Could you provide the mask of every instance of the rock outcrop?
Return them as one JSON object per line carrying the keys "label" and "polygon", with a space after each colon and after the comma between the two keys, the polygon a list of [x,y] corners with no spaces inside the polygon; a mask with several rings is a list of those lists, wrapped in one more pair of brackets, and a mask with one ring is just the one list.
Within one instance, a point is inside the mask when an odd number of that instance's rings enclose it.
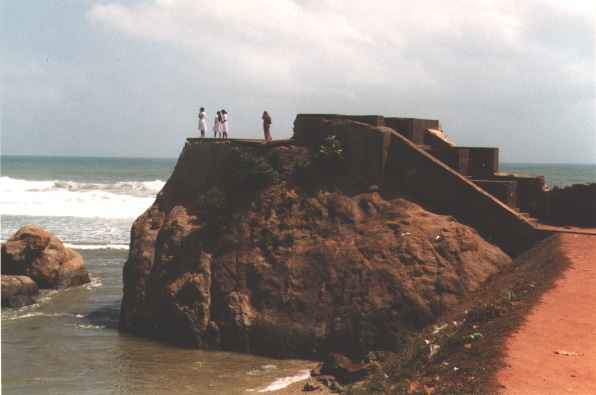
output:
{"label": "rock outcrop", "polygon": [[41,289],[56,289],[67,288],[84,284],[90,282],[90,278],[81,255],[63,245],[61,241],[40,227],[28,224],[20,229],[2,245],[1,253],[2,263],[1,271],[3,275],[29,276]]}
{"label": "rock outcrop", "polygon": [[39,289],[36,283],[30,277],[24,276],[2,275],[1,278],[1,306],[3,307],[20,308],[35,303],[32,297],[39,293]]}
{"label": "rock outcrop", "polygon": [[[133,225],[129,256],[124,268],[124,291],[120,321],[123,330],[177,344],[216,350],[230,350],[279,357],[321,358],[334,351],[353,358],[362,358],[369,350],[396,350],[412,335],[434,321],[510,261],[509,257],[471,228],[452,216],[435,214],[380,174],[350,172],[382,159],[367,156],[367,147],[350,145],[350,138],[341,141],[350,163],[336,171],[312,166],[308,177],[297,179],[298,170],[316,155],[320,141],[301,144],[294,142],[260,144],[202,141],[187,142],[172,176],[153,204]],[[271,151],[280,151],[284,159],[279,183],[258,189],[242,186],[236,177],[242,153],[248,151],[262,157]],[[199,208],[198,200],[216,187],[226,192],[224,216],[208,216]]]}

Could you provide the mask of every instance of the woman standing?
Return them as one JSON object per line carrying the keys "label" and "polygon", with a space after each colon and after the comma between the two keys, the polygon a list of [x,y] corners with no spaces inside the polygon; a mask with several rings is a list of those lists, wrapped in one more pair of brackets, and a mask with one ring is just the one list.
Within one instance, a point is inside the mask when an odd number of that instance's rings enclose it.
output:
{"label": "woman standing", "polygon": [[202,107],[201,106],[200,111],[198,116],[199,120],[199,127],[201,138],[203,138],[205,137],[206,125],[206,116],[205,109]]}
{"label": "woman standing", "polygon": [[222,125],[222,118],[221,113],[219,110],[217,113],[217,117],[215,117],[215,123],[213,128],[214,134],[214,138],[217,138],[218,134],[221,139]]}
{"label": "woman standing", "polygon": [[270,134],[270,125],[272,122],[271,118],[267,112],[268,111],[264,111],[262,118],[263,120],[263,124],[265,140],[267,141],[272,140],[272,138]]}
{"label": "woman standing", "polygon": [[221,110],[222,118],[222,126],[223,138],[226,139],[227,139],[228,135],[228,131],[227,114],[226,110],[224,109],[225,110]]}

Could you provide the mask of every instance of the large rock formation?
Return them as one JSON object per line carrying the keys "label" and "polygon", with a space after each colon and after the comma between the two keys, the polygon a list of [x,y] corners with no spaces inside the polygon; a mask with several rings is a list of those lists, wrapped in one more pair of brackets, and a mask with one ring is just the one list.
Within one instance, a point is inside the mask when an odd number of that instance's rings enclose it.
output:
{"label": "large rock formation", "polygon": [[2,263],[2,275],[20,275],[27,276],[34,280],[40,289],[56,289],[72,287],[90,282],[90,278],[81,255],[63,245],[61,241],[40,227],[28,224],[20,229],[2,245],[1,253]]}
{"label": "large rock formation", "polygon": [[[172,343],[219,350],[231,350],[280,357],[320,358],[333,351],[352,357],[361,357],[371,350],[395,350],[410,336],[435,320],[511,260],[501,250],[452,216],[433,214],[380,173],[368,172],[370,163],[378,163],[382,158],[367,156],[369,147],[351,144],[349,136],[342,140],[346,164],[335,170],[312,166],[306,178],[297,179],[298,170],[305,168],[305,158],[315,159],[320,142],[252,144],[202,141],[187,142],[172,176],[153,204],[133,225],[129,256],[124,268],[124,290],[120,325],[123,330],[153,337]],[[244,187],[237,177],[241,154],[247,151],[264,156],[271,150],[281,151],[285,159],[280,183],[259,189]],[[223,213],[204,213],[197,201],[216,186],[227,194]]]}

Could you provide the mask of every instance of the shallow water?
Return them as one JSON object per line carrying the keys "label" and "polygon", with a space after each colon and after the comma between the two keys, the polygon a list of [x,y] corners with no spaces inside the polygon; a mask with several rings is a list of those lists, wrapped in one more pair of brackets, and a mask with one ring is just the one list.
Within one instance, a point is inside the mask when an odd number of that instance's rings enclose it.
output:
{"label": "shallow water", "polygon": [[281,361],[240,354],[182,349],[120,333],[117,329],[122,292],[122,269],[127,257],[132,222],[153,203],[155,196],[173,171],[176,159],[23,157],[4,157],[0,180],[1,240],[5,241],[21,227],[28,224],[39,225],[82,254],[92,279],[92,284],[65,290],[43,292],[36,305],[18,310],[2,309],[2,394],[240,394],[255,393],[284,384],[281,380],[298,377],[315,364],[308,361]]}
{"label": "shallow water", "polygon": [[128,251],[104,249],[100,250],[80,250],[92,278],[91,284],[59,291],[44,291],[37,305],[18,310],[2,309],[2,393],[7,394],[164,394],[245,394],[263,392],[277,380],[300,375],[315,366],[313,362],[294,360],[276,360],[234,353],[205,351],[176,348],[150,340],[120,333],[117,329],[122,289],[121,270]]}

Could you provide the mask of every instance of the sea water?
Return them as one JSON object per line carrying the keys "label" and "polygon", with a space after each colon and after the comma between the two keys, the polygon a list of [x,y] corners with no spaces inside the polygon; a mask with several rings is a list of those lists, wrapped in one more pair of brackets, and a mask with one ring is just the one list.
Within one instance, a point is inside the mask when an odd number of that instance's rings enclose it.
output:
{"label": "sea water", "polygon": [[532,175],[540,175],[544,176],[546,185],[551,188],[556,187],[563,188],[575,184],[592,183],[596,183],[596,164],[538,164],[516,163],[503,163],[499,165],[499,172],[504,173],[514,173]]}
{"label": "sea water", "polygon": [[5,241],[21,227],[28,224],[40,225],[83,256],[92,281],[86,285],[58,291],[42,291],[35,304],[21,309],[2,309],[1,338],[2,394],[242,394],[265,393],[304,377],[315,365],[312,361],[276,360],[234,353],[183,349],[121,333],[117,330],[122,294],[122,269],[127,257],[132,222],[150,206],[177,164],[175,159],[33,157],[2,156],[1,161],[0,194],[1,240]]}

